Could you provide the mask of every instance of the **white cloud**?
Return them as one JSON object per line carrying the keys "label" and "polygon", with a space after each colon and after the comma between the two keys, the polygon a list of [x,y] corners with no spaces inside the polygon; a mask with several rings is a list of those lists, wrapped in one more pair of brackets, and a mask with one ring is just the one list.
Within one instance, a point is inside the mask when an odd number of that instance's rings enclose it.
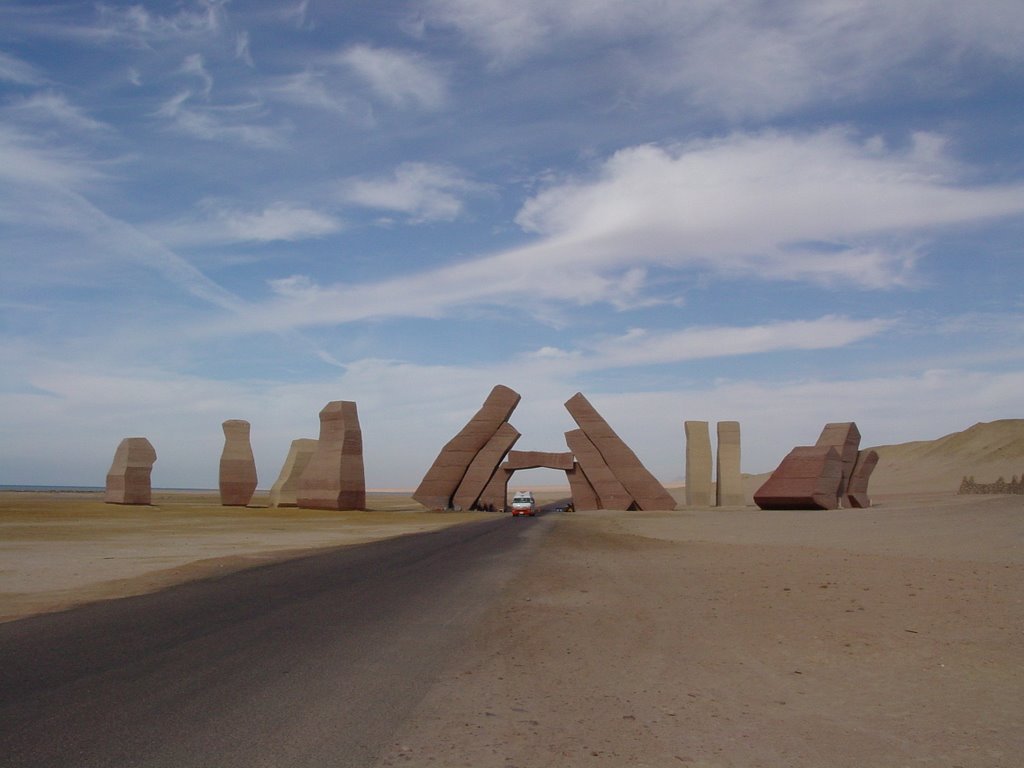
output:
{"label": "white cloud", "polygon": [[399,212],[406,214],[415,222],[438,221],[452,221],[460,216],[464,208],[462,196],[480,192],[484,187],[467,179],[460,171],[449,166],[426,163],[406,162],[397,167],[389,177],[372,179],[348,179],[340,185],[340,196],[344,201],[367,207]]}
{"label": "white cloud", "polygon": [[[513,4],[496,0],[428,0],[426,18],[434,24],[454,27],[502,67],[560,52],[568,45],[623,46],[632,65],[633,88],[684,94],[689,104],[734,117],[772,115],[814,101],[859,98],[873,89],[895,87],[940,91],[948,88],[950,78],[967,77],[965,63],[978,56],[1014,65],[1024,58],[1019,41],[1024,35],[1024,6],[1011,0],[966,5],[932,0],[910,0],[896,4],[885,0],[791,0],[775,3],[769,13],[760,0],[702,0],[686,3],[666,3],[661,0],[525,0]],[[945,66],[935,67],[932,56],[938,54]]]}
{"label": "white cloud", "polygon": [[0,51],[0,80],[21,85],[40,85],[44,80],[43,76],[31,65],[13,56]]}
{"label": "white cloud", "polygon": [[64,95],[54,92],[39,92],[20,100],[12,102],[3,110],[20,121],[41,121],[45,123],[58,123],[78,131],[97,133],[111,130],[109,126],[91,117],[79,107],[69,102]]}
{"label": "white cloud", "polygon": [[209,96],[212,90],[214,83],[213,79],[206,68],[202,54],[190,54],[184,60],[179,71],[183,74],[191,75],[199,79],[202,84],[201,93],[205,96]]}
{"label": "white cloud", "polygon": [[99,18],[99,25],[93,30],[80,29],[79,34],[89,33],[98,40],[108,39],[129,41],[136,45],[143,46],[155,41],[208,35],[217,33],[222,28],[227,0],[196,0],[190,8],[184,8],[173,15],[153,14],[140,4],[118,7],[101,3],[97,7]]}
{"label": "white cloud", "polygon": [[338,55],[338,61],[348,66],[367,82],[378,96],[398,107],[417,107],[425,109],[439,109],[447,99],[447,86],[445,78],[436,65],[419,55],[394,49],[377,48],[366,45],[355,45]]}
{"label": "white cloud", "polygon": [[249,34],[245,30],[236,34],[235,45],[235,58],[241,60],[250,67],[254,67],[255,65],[251,52]]}
{"label": "white cloud", "polygon": [[157,237],[166,243],[179,246],[227,243],[284,241],[291,242],[321,237],[336,233],[343,228],[342,222],[332,214],[298,204],[280,201],[257,210],[242,210],[216,200],[206,200],[200,205],[201,213],[198,218],[178,222],[168,225],[155,225],[149,229]]}
{"label": "white cloud", "polygon": [[324,110],[343,116],[361,127],[372,128],[375,121],[372,111],[367,103],[346,93],[343,88],[331,82],[325,74],[315,71],[308,70],[301,72],[272,79],[265,84],[262,89],[271,99],[292,104]]}
{"label": "white cloud", "polygon": [[283,128],[267,126],[252,120],[244,122],[244,116],[262,117],[260,103],[241,104],[226,106],[193,106],[190,102],[192,95],[191,91],[183,91],[168,99],[156,110],[155,115],[167,120],[170,128],[182,134],[207,141],[238,142],[254,148],[267,149],[282,149],[286,144]]}
{"label": "white cloud", "polygon": [[295,302],[295,297],[278,297],[271,311],[245,320],[250,328],[341,323],[383,316],[440,316],[469,304],[509,304],[528,292],[537,304],[609,302],[621,308],[645,301],[644,267],[758,279],[802,281],[847,288],[880,289],[911,284],[922,238],[942,228],[1024,213],[1024,185],[967,186],[960,181],[957,169],[929,136],[917,136],[907,148],[891,149],[872,139],[862,143],[843,130],[825,130],[810,134],[736,134],[714,141],[699,141],[671,148],[640,146],[621,150],[599,166],[593,177],[555,184],[524,203],[517,223],[538,237],[530,244],[420,274],[405,275],[374,284],[322,286]]}

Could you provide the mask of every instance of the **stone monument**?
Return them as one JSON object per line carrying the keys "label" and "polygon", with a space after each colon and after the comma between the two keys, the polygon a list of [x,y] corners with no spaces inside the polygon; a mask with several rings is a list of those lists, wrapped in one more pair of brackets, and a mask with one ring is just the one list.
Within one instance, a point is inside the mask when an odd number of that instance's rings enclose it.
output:
{"label": "stone monument", "polygon": [[446,509],[451,507],[455,495],[475,458],[508,419],[520,400],[520,395],[506,386],[497,385],[492,390],[479,410],[457,435],[452,438],[441,450],[414,493],[413,498],[422,505],[432,509]]}
{"label": "stone monument", "polygon": [[[614,476],[619,481],[638,510],[673,510],[676,506],[676,501],[646,468],[635,454],[601,416],[581,393],[577,393],[565,403],[565,407],[592,444]],[[604,507],[609,507],[603,494],[591,475],[588,465],[577,453],[577,458],[598,494]]]}
{"label": "stone monument", "polygon": [[706,507],[711,505],[712,457],[708,421],[684,421],[684,428],[686,440],[685,455],[685,497],[687,507]]}
{"label": "stone monument", "polygon": [[[565,432],[565,439],[586,479],[594,491],[600,508],[622,510],[636,509],[637,505],[632,497],[607,464],[601,454],[582,429]],[[577,507],[582,511],[585,507]]]}
{"label": "stone monument", "polygon": [[250,441],[250,423],[244,420],[232,419],[223,422],[222,426],[225,437],[225,442],[219,465],[219,485],[221,504],[225,506],[246,506],[252,498],[258,482],[255,462]]}
{"label": "stone monument", "polygon": [[272,507],[297,507],[297,499],[298,481],[313,455],[318,441],[314,439],[305,438],[293,440],[288,454],[277,479],[270,491],[269,502]]}
{"label": "stone monument", "polygon": [[745,500],[740,464],[741,453],[740,438],[740,425],[738,421],[723,421],[717,423],[716,499],[716,505],[720,507],[745,506]]}
{"label": "stone monument", "polygon": [[569,482],[573,505],[577,511],[588,511],[600,509],[600,501],[595,490],[582,470],[578,462],[574,462],[573,468],[567,471],[566,475]]}
{"label": "stone monument", "polygon": [[453,509],[468,510],[477,505],[479,500],[502,460],[522,435],[508,422],[503,422],[494,434],[472,460],[462,480],[452,498],[451,505]]}
{"label": "stone monument", "polygon": [[118,446],[106,478],[104,502],[111,503],[133,505],[151,505],[151,472],[157,456],[152,444],[144,437],[130,437],[122,440]]}
{"label": "stone monument", "polygon": [[825,425],[816,443],[817,446],[830,446],[835,447],[840,456],[842,463],[842,478],[838,491],[838,495],[841,500],[845,497],[847,488],[857,460],[861,436],[855,422],[845,422],[843,423],[829,423]]}
{"label": "stone monument", "polygon": [[301,508],[341,510],[361,510],[366,508],[366,497],[362,439],[355,401],[331,401],[320,412],[320,434],[316,449],[299,479],[296,504]]}
{"label": "stone monument", "polygon": [[802,446],[795,448],[787,455],[765,483],[754,493],[754,501],[762,509],[836,509],[839,503],[838,490],[842,480],[842,459],[834,446]]}
{"label": "stone monument", "polygon": [[858,508],[867,508],[871,506],[868,490],[869,479],[879,460],[879,454],[874,450],[859,451],[846,491],[846,502],[849,507]]}

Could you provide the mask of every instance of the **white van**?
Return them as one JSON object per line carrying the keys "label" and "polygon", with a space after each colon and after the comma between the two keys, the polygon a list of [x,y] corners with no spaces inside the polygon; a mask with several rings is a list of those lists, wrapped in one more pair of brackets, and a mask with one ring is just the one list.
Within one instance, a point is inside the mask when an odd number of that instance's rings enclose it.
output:
{"label": "white van", "polygon": [[512,516],[526,515],[531,516],[535,516],[536,512],[536,503],[532,492],[528,491],[520,491],[514,495],[511,505],[511,510]]}

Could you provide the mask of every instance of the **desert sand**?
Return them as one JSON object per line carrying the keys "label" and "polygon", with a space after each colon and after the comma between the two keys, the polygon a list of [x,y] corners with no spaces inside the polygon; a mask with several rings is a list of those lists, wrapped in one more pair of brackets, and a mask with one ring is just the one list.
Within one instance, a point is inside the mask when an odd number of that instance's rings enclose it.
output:
{"label": "desert sand", "polygon": [[[875,506],[862,510],[763,512],[751,506],[631,513],[611,511],[560,513],[508,522],[549,529],[529,568],[511,583],[382,756],[380,766],[913,766],[1015,766],[1024,747],[1024,496],[956,496],[964,473],[986,482],[1024,470],[1024,421],[987,424],[935,441],[887,447],[871,487]],[[346,545],[490,516],[486,513],[429,513],[402,494],[369,494],[370,512],[338,513],[291,509],[222,509],[213,494],[155,493],[152,508],[106,506],[97,494],[0,493],[0,617],[6,620],[96,599],[155,590],[175,582],[297,554],[310,548]],[[550,488],[540,499],[555,499],[565,491]],[[758,478],[747,478],[748,494]]]}

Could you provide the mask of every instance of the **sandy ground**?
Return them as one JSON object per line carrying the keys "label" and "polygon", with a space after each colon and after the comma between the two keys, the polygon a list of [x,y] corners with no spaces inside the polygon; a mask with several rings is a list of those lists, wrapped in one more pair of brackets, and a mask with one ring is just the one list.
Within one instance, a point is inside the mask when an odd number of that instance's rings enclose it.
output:
{"label": "sandy ground", "polygon": [[[380,766],[807,766],[1017,766],[1024,746],[1024,496],[878,495],[874,509],[821,512],[762,512],[753,508],[652,513],[578,512],[509,522],[550,527],[529,570],[502,596],[380,760]],[[426,513],[400,495],[371,497],[372,512],[339,514],[292,510],[225,510],[207,496],[162,495],[145,511],[102,504],[97,497],[0,493],[0,615],[11,617],[97,598],[135,592],[316,547],[351,543],[469,520],[477,515]]]}
{"label": "sandy ground", "polygon": [[558,518],[533,567],[494,609],[467,653],[439,682],[381,760],[381,766],[814,766],[1017,766],[1024,749],[1024,497],[932,497],[885,498],[875,509],[828,512],[688,511],[669,513],[578,513]]}

